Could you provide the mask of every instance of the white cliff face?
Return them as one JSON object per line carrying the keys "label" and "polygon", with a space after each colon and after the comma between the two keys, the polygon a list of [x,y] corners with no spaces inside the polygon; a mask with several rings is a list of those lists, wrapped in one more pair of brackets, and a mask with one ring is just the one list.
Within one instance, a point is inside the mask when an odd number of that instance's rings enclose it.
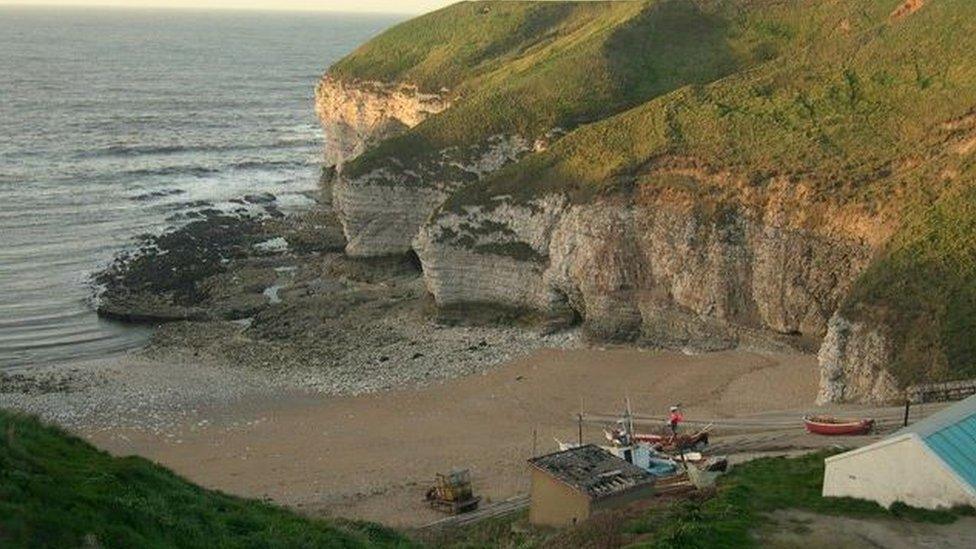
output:
{"label": "white cliff face", "polygon": [[379,168],[356,178],[350,178],[340,175],[333,186],[333,204],[341,222],[347,239],[346,254],[357,257],[369,257],[407,253],[425,221],[452,193],[530,152],[535,145],[520,136],[495,136],[482,145],[465,150],[451,149],[440,151],[413,168],[405,169],[395,166]]}
{"label": "white cliff face", "polygon": [[828,330],[817,358],[821,368],[821,379],[817,400],[818,404],[837,402],[884,403],[894,401],[899,394],[896,382],[887,369],[892,357],[890,344],[882,329],[862,322],[852,322],[836,313],[829,321]]}
{"label": "white cliff face", "polygon": [[356,157],[376,143],[393,136],[448,108],[451,101],[443,96],[419,93],[416,87],[404,84],[395,85],[372,82],[346,82],[326,75],[316,88],[316,111],[325,131],[327,162],[337,165],[335,175],[330,182],[333,206],[342,224],[347,241],[346,254],[357,257],[371,257],[407,253],[422,224],[451,194],[460,188],[530,153],[544,149],[562,131],[557,129],[537,140],[514,136],[497,135],[478,145],[466,148],[454,147],[434,152],[410,168],[404,168],[396,158],[367,173],[351,177],[343,173],[342,164]]}
{"label": "white cliff face", "polygon": [[[559,194],[517,204],[506,196],[451,212],[440,208],[452,194],[526,155],[546,148],[559,130],[536,142],[517,136],[496,136],[477,146],[436,151],[407,166],[392,157],[370,172],[349,178],[340,167],[375,143],[390,137],[449,107],[447,98],[419,93],[412,86],[341,82],[325,76],[316,91],[316,106],[337,173],[331,182],[334,207],[343,226],[349,256],[365,257],[404,254],[413,249],[421,260],[427,287],[440,307],[462,309],[469,304],[537,312],[551,319],[579,320],[593,339],[632,341],[673,348],[716,350],[743,344],[822,341],[819,359],[823,371],[818,403],[845,401],[885,402],[897,393],[896,383],[886,369],[892,351],[881,329],[844,319],[835,312],[885,237],[874,221],[840,212],[826,219],[819,233],[803,230],[802,187],[777,181],[770,184],[768,201],[759,210],[732,209],[719,214],[703,212],[694,199],[643,197],[641,189],[632,197],[572,205]],[[700,178],[703,174],[679,168],[676,173]]]}
{"label": "white cliff face", "polygon": [[491,304],[513,309],[540,311],[547,313],[560,309],[564,299],[544,283],[545,260],[552,231],[566,202],[560,197],[548,197],[520,207],[502,203],[490,208],[475,207],[461,213],[446,212],[439,216],[437,222],[424,225],[413,245],[424,267],[425,283],[440,307],[450,307],[467,304]]}
{"label": "white cliff face", "polygon": [[547,146],[548,138],[531,142],[519,136],[494,136],[481,145],[463,150],[456,147],[435,152],[413,169],[405,169],[396,162],[356,177],[347,177],[342,172],[342,164],[356,157],[376,143],[395,135],[450,107],[450,100],[442,96],[420,93],[415,87],[404,84],[393,85],[373,82],[344,82],[326,74],[316,89],[316,111],[325,131],[327,162],[336,164],[335,178],[330,182],[333,206],[342,224],[347,240],[347,253],[352,256],[367,257],[406,253],[424,221],[457,189],[490,173],[530,152]]}
{"label": "white cliff face", "polygon": [[436,207],[446,199],[451,185],[411,185],[406,176],[400,176],[386,170],[378,170],[355,180],[349,180],[341,176],[333,183],[333,206],[341,222],[347,243],[345,250],[348,255],[355,257],[369,257],[402,254],[409,250],[409,242],[419,227]]}
{"label": "white cliff face", "polygon": [[[499,205],[492,208],[470,208],[463,214],[442,212],[425,227],[415,244],[430,289],[439,305],[454,305],[469,299],[560,315],[569,311],[583,319],[585,329],[595,338],[638,341],[669,347],[709,350],[735,347],[746,332],[760,330],[778,336],[805,336],[814,341],[826,334],[828,317],[839,305],[856,276],[865,268],[873,250],[859,242],[831,240],[795,229],[769,227],[743,213],[733,213],[716,220],[687,208],[658,204],[651,206],[613,202],[568,206],[560,199],[552,197],[527,206]],[[491,225],[492,232],[479,229]]]}
{"label": "white cliff face", "polygon": [[450,106],[450,100],[440,95],[420,93],[415,86],[404,84],[387,84],[376,82],[345,82],[326,74],[317,85],[315,95],[315,110],[324,129],[327,163],[335,165],[340,171],[343,163],[359,155],[372,145],[418,124],[431,115],[441,112]]}

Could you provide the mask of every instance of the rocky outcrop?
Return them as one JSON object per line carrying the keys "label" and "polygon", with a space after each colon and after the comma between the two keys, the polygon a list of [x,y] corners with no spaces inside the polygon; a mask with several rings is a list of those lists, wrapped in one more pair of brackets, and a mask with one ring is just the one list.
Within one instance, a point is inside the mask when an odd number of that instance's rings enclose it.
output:
{"label": "rocky outcrop", "polygon": [[347,239],[346,254],[357,257],[371,257],[408,253],[411,249],[411,243],[418,234],[423,223],[452,193],[534,150],[543,145],[518,136],[494,136],[481,145],[461,149],[456,147],[439,151],[417,162],[412,167],[405,167],[394,161],[358,177],[351,178],[340,175],[333,185],[333,204],[341,222]]}
{"label": "rocky outcrop", "polygon": [[442,212],[424,228],[415,243],[430,291],[441,306],[456,306],[465,302],[497,303],[508,307],[579,316],[591,337],[706,350],[730,348],[758,331],[815,343],[826,333],[828,320],[872,255],[872,246],[860,241],[832,238],[799,229],[766,224],[745,210],[728,210],[718,216],[666,201],[638,204],[620,199],[573,206],[554,196],[517,206],[501,200],[498,204],[466,208],[461,212]]}
{"label": "rocky outcrop", "polygon": [[435,222],[424,226],[415,241],[414,247],[423,265],[426,285],[440,307],[451,307],[468,304],[489,304],[512,309],[537,311],[550,314],[568,311],[566,298],[544,282],[552,234],[566,206],[565,200],[559,197],[549,197],[522,205],[514,205],[501,201],[492,207],[472,207],[461,213],[442,212]]}
{"label": "rocky outcrop", "polygon": [[893,355],[890,343],[883,329],[865,322],[853,322],[836,313],[830,320],[827,333],[817,358],[821,368],[821,380],[817,400],[818,404],[837,402],[859,402],[882,403],[894,401],[899,394],[896,381],[888,370]]}
{"label": "rocky outcrop", "polygon": [[404,165],[398,158],[381,159],[373,169],[351,176],[343,173],[342,165],[377,143],[416,125],[450,106],[450,100],[442,95],[420,93],[414,85],[370,82],[348,82],[326,75],[316,88],[316,111],[324,129],[326,145],[327,162],[336,166],[325,185],[331,189],[332,204],[342,224],[347,240],[346,254],[357,257],[374,257],[407,253],[422,224],[452,193],[530,152],[543,149],[560,131],[554,130],[541,139],[532,140],[516,135],[496,135],[479,144],[467,147],[453,147],[431,152]]}
{"label": "rocky outcrop", "polygon": [[315,89],[315,110],[323,127],[325,136],[326,162],[341,168],[343,163],[357,156],[372,145],[418,124],[431,115],[443,111],[451,105],[450,100],[443,95],[422,93],[414,86],[407,84],[388,84],[364,81],[346,82],[326,74]]}

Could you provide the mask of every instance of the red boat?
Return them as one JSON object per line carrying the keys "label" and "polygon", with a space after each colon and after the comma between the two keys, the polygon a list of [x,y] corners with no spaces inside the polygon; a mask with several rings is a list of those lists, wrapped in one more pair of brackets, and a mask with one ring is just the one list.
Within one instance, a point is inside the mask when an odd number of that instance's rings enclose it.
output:
{"label": "red boat", "polygon": [[841,419],[830,416],[806,416],[804,420],[805,427],[808,432],[816,434],[833,436],[842,435],[862,435],[868,433],[874,426],[874,419]]}

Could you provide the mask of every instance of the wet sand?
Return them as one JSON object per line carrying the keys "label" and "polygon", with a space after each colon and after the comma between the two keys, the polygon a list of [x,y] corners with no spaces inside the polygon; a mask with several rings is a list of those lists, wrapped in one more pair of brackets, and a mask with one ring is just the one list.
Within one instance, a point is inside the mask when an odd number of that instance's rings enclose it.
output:
{"label": "wet sand", "polygon": [[[458,467],[471,467],[477,493],[494,502],[528,491],[525,461],[535,450],[539,453],[555,450],[554,437],[573,441],[578,435],[574,418],[582,406],[587,412],[614,413],[623,409],[625,396],[630,398],[636,413],[662,414],[672,402],[682,402],[688,417],[726,417],[775,410],[810,408],[817,390],[818,369],[812,356],[760,354],[740,351],[692,355],[631,349],[542,350],[481,374],[456,379],[423,388],[344,397],[316,395],[294,390],[256,393],[212,406],[202,405],[182,422],[160,432],[123,427],[76,430],[99,446],[119,455],[137,454],[152,459],[205,486],[240,495],[270,499],[312,514],[367,519],[404,527],[421,525],[441,517],[423,504],[424,491],[436,472]],[[599,442],[599,429],[587,427],[586,439]]]}

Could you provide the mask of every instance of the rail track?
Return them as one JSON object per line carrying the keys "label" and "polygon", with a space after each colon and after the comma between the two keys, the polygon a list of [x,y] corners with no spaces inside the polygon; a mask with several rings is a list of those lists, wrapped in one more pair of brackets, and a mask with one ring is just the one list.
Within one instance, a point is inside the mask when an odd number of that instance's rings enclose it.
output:
{"label": "rail track", "polygon": [[478,510],[443,518],[423,526],[419,530],[434,530],[444,528],[452,528],[470,525],[487,519],[505,516],[516,513],[528,507],[529,495],[520,495],[502,501],[482,506]]}

